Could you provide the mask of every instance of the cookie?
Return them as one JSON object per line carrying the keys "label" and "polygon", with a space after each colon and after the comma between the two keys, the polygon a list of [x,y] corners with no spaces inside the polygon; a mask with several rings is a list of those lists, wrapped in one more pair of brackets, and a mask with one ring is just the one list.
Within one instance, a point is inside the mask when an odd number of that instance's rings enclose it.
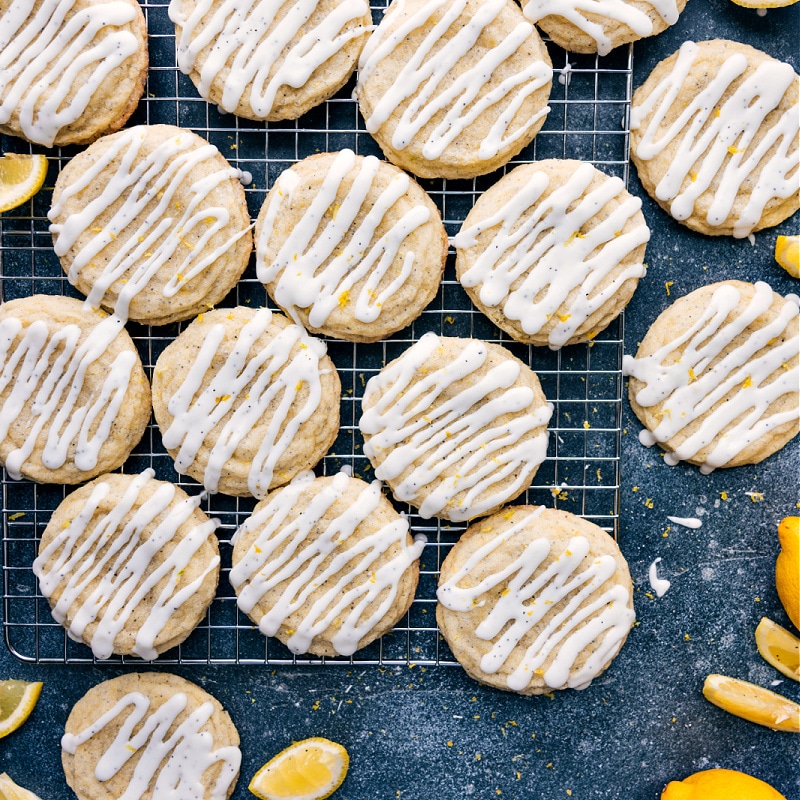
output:
{"label": "cookie", "polygon": [[382,493],[379,481],[368,484],[343,472],[332,476],[316,478],[308,471],[263,499],[236,533],[230,579],[236,592],[239,608],[251,618],[265,635],[278,637],[294,654],[311,653],[323,656],[350,655],[391,630],[410,608],[418,580],[418,560],[425,543],[424,537],[412,541],[407,520],[396,511]]}
{"label": "cookie", "polygon": [[364,48],[360,61],[356,93],[367,131],[374,136],[388,160],[422,178],[469,178],[490,172],[502,166],[529,144],[544,123],[552,80],[552,64],[540,36],[512,0],[403,0],[392,3]]}
{"label": "cookie", "polygon": [[217,588],[220,561],[215,525],[198,506],[203,496],[191,497],[172,484],[155,479],[152,468],[137,475],[108,474],[98,478],[67,496],[53,513],[43,535],[33,567],[42,595],[48,600],[55,619],[66,628],[71,638],[88,644],[96,658],[105,659],[113,655],[134,655],[149,660],[184,641],[205,615]]}
{"label": "cookie", "polygon": [[168,14],[175,25],[178,68],[191,78],[201,96],[227,112],[252,120],[276,120],[295,119],[333,95],[346,83],[353,71],[372,24],[368,0],[307,0],[291,3],[280,0],[233,2],[229,0],[202,2],[195,0],[171,0]]}
{"label": "cookie", "polygon": [[268,194],[259,215],[256,230],[258,276],[273,300],[286,314],[313,333],[358,342],[374,342],[409,325],[431,301],[438,290],[448,250],[448,240],[438,209],[422,188],[403,171],[372,156],[357,156],[350,150],[307,157],[281,174]]}
{"label": "cookie", "polygon": [[640,209],[642,201],[629,195],[621,179],[607,176],[588,163],[568,160],[545,160],[517,167],[480,196],[453,241],[457,253],[456,266],[458,278],[475,305],[503,330],[518,341],[557,348],[565,345],[589,341],[612,322],[627,304],[645,270],[643,260],[650,233]]}
{"label": "cookie", "polygon": [[583,689],[608,667],[624,643],[635,620],[632,598],[632,583],[626,561],[611,536],[593,523],[567,512],[536,506],[513,506],[469,527],[441,564],[436,613],[439,628],[458,661],[473,679],[499,689],[530,695],[568,688]]}
{"label": "cookie", "polygon": [[143,435],[150,418],[150,387],[137,351],[120,318],[94,312],[75,299],[60,296],[36,295],[0,304],[0,461],[14,480],[23,477],[43,483],[78,484],[121,466]]}
{"label": "cookie", "polygon": [[522,10],[526,18],[537,25],[557,44],[568,51],[583,54],[599,53],[602,57],[618,46],[656,35],[676,23],[686,4],[685,0],[522,0]]}
{"label": "cookie", "polygon": [[268,491],[291,480],[296,474],[317,464],[339,434],[340,379],[322,341],[309,336],[303,328],[266,309],[237,308],[216,310],[199,316],[158,357],[153,376],[153,405],[163,442],[175,462],[176,471],[201,481],[209,492],[263,498]]}
{"label": "cookie", "polygon": [[438,517],[457,522],[489,514],[527,489],[546,454],[548,443],[547,425],[552,413],[534,372],[502,346],[477,340],[427,334],[367,382],[359,425],[365,440],[364,451],[375,469],[375,476],[389,484],[396,499],[416,506],[422,518]]}
{"label": "cookie", "polygon": [[0,131],[48,147],[88,143],[100,136],[120,129],[135,110],[143,92],[148,70],[147,30],[143,13],[137,0],[36,0],[24,3],[0,0]]}
{"label": "cookie", "polygon": [[77,702],[70,712],[61,741],[63,767],[67,782],[80,800],[105,800],[127,797],[143,800],[160,800],[167,797],[191,797],[200,800],[223,800],[231,795],[235,786],[241,762],[238,733],[228,714],[217,700],[198,686],[178,676],[165,673],[129,673],[96,685]]}
{"label": "cookie", "polygon": [[800,78],[789,64],[783,63],[745,44],[723,40],[685,42],[677,52],[659,64],[634,94],[631,113],[631,156],[645,189],[673,218],[692,229],[708,235],[731,235],[739,239],[782,222],[800,208]]}
{"label": "cookie", "polygon": [[247,265],[252,248],[251,225],[239,171],[231,166],[213,145],[188,130],[169,125],[136,126],[101,139],[67,163],[56,182],[49,216],[55,251],[71,283],[88,298],[89,304],[145,324],[158,325],[188,319],[218,303],[236,284]]}
{"label": "cookie", "polygon": [[794,296],[780,297],[764,282],[754,284],[731,280],[705,286],[676,301],[656,319],[641,343],[636,356],[623,358],[623,374],[630,376],[629,395],[632,409],[645,427],[638,437],[647,447],[657,443],[666,451],[664,461],[672,466],[682,460],[699,466],[704,475],[718,468],[758,463],[781,448],[800,431],[800,336],[798,332],[798,299]]}

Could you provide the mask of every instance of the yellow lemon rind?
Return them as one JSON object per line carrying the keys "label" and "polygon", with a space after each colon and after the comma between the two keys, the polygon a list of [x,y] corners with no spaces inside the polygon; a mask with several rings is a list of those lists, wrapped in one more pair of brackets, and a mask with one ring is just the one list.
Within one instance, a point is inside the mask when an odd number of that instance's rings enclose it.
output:
{"label": "yellow lemon rind", "polygon": [[790,275],[795,278],[800,278],[800,235],[779,235],[776,240],[774,255],[775,261]]}
{"label": "yellow lemon rind", "polygon": [[800,640],[790,632],[767,617],[763,617],[756,628],[755,637],[758,650],[764,660],[788,678],[800,682]]}
{"label": "yellow lemon rind", "polygon": [[42,682],[30,682],[11,680],[0,680],[0,691],[6,691],[6,686],[13,684],[25,686],[18,702],[9,715],[0,721],[0,738],[4,737],[19,728],[29,717],[39,698],[43,684]]}
{"label": "yellow lemon rind", "polygon": [[768,784],[756,777],[736,770],[721,768],[713,768],[693,773],[681,781],[672,781],[665,787],[660,800],[730,800],[746,798],[750,800],[786,800],[785,796]]}
{"label": "yellow lemon rind", "polygon": [[0,160],[0,213],[16,208],[32,198],[43,186],[47,173],[48,165],[47,158],[43,155],[12,154],[7,153]]}

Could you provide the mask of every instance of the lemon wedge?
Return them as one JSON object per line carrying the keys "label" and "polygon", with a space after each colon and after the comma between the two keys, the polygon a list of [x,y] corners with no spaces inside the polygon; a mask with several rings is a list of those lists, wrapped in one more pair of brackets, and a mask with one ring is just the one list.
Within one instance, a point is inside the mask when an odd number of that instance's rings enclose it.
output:
{"label": "lemon wedge", "polygon": [[43,685],[42,682],[29,682],[13,679],[8,680],[0,680],[0,739],[19,728],[29,716],[37,702]]}
{"label": "lemon wedge", "polygon": [[775,571],[777,593],[792,623],[800,629],[800,517],[792,516],[781,519],[778,526],[778,537],[781,549],[777,557]]}
{"label": "lemon wedge", "polygon": [[800,682],[800,640],[783,627],[764,617],[756,628],[755,637],[758,650],[761,656],[771,665],[785,676]]}
{"label": "lemon wedge", "polygon": [[795,278],[800,278],[800,235],[779,235],[776,240],[774,255],[776,262],[790,275]]}
{"label": "lemon wedge", "polygon": [[48,165],[47,158],[43,155],[31,155],[6,153],[0,160],[0,213],[18,207],[36,194],[43,185],[47,173]]}
{"label": "lemon wedge", "polygon": [[788,6],[798,2],[798,0],[732,0],[733,3],[739,6],[747,8],[760,9],[778,8]]}
{"label": "lemon wedge", "polygon": [[777,731],[800,733],[800,705],[778,694],[749,682],[717,674],[711,674],[706,678],[703,688],[703,693],[707,700],[734,715]]}
{"label": "lemon wedge", "polygon": [[349,755],[342,745],[321,737],[313,737],[293,744],[274,757],[256,772],[248,787],[251,792],[263,800],[325,800],[343,783],[349,764]]}
{"label": "lemon wedge", "polygon": [[17,785],[5,772],[0,775],[0,800],[41,800],[39,796],[28,790]]}

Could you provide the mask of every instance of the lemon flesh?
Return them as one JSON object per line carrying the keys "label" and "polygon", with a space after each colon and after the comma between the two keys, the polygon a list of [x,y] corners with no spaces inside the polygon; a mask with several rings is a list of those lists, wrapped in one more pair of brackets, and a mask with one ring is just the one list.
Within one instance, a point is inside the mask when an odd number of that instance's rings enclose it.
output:
{"label": "lemon flesh", "polygon": [[774,255],[776,262],[789,274],[795,278],[800,278],[800,235],[779,235],[776,240]]}
{"label": "lemon flesh", "polygon": [[778,694],[749,682],[717,674],[711,674],[706,678],[703,688],[703,693],[707,700],[734,715],[777,731],[800,733],[800,705]]}
{"label": "lemon flesh", "polygon": [[778,536],[781,547],[781,551],[776,559],[776,585],[778,596],[794,626],[800,629],[800,517],[785,517],[778,525]]}
{"label": "lemon flesh", "polygon": [[783,627],[764,617],[756,628],[755,637],[758,650],[761,656],[771,665],[785,676],[800,682],[800,640]]}
{"label": "lemon flesh", "polygon": [[31,713],[39,697],[43,682],[30,682],[11,679],[9,680],[0,680],[0,737],[4,737],[14,731],[22,725]]}
{"label": "lemon flesh", "polygon": [[294,743],[265,764],[254,776],[248,787],[251,792],[263,800],[323,800],[335,792],[344,780],[349,764],[349,755],[342,745],[321,737],[315,737]]}
{"label": "lemon flesh", "polygon": [[42,155],[6,154],[0,158],[0,213],[16,208],[36,194],[44,183],[48,166],[47,158]]}
{"label": "lemon flesh", "polygon": [[708,769],[689,776],[684,780],[671,782],[665,787],[660,800],[786,800],[785,796],[760,779],[735,770],[723,769]]}
{"label": "lemon flesh", "polygon": [[0,800],[41,800],[39,796],[28,790],[17,785],[5,772],[0,775]]}

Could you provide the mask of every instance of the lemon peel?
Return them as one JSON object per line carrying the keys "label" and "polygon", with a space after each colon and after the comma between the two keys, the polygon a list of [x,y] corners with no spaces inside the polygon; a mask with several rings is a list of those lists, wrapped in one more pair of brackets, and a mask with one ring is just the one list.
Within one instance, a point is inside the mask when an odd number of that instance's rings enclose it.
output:
{"label": "lemon peel", "polygon": [[712,703],[734,715],[776,731],[800,733],[800,705],[783,696],[759,686],[739,679],[717,674],[711,674],[706,678],[703,688],[703,695]]}
{"label": "lemon peel", "polygon": [[761,656],[772,666],[788,678],[800,682],[800,640],[787,630],[766,617],[763,617],[756,628],[755,637],[758,650]]}
{"label": "lemon peel", "polygon": [[0,775],[0,800],[41,800],[39,796],[17,784],[5,772]]}
{"label": "lemon peel", "polygon": [[681,781],[670,782],[662,792],[661,800],[786,800],[785,796],[763,781],[741,771],[717,768],[701,771],[693,774]]}
{"label": "lemon peel", "polygon": [[766,9],[784,7],[791,5],[799,1],[797,0],[732,0],[733,3],[741,7],[756,9]]}
{"label": "lemon peel", "polygon": [[0,680],[0,738],[6,736],[19,728],[26,720],[32,711],[38,700],[43,684],[42,682],[29,682],[13,679]]}
{"label": "lemon peel", "polygon": [[790,275],[795,278],[800,278],[800,235],[779,235],[776,240],[774,255],[776,262]]}
{"label": "lemon peel", "polygon": [[792,516],[780,520],[778,527],[778,534],[781,550],[776,560],[776,587],[779,598],[793,624],[800,630],[800,517]]}
{"label": "lemon peel", "polygon": [[34,196],[41,188],[46,177],[48,166],[47,158],[43,155],[33,155],[6,153],[0,160],[0,213],[16,208]]}

